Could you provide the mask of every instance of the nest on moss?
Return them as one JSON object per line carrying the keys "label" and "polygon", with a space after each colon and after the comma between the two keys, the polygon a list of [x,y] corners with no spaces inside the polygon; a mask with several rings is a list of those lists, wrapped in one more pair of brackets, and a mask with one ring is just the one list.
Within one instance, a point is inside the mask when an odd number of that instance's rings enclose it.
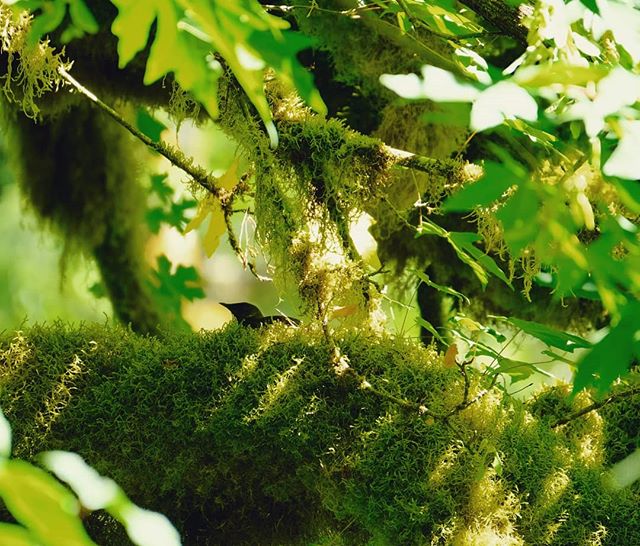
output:
{"label": "nest on moss", "polygon": [[[601,479],[607,465],[626,455],[637,413],[634,398],[553,429],[551,423],[572,409],[565,389],[550,390],[528,403],[516,402],[495,389],[446,420],[436,417],[454,408],[462,400],[464,383],[457,369],[444,367],[436,353],[400,339],[352,336],[339,340],[342,364],[356,373],[336,373],[335,347],[322,336],[278,325],[258,332],[233,325],[221,332],[141,338],[123,329],[54,325],[4,337],[0,345],[0,404],[14,427],[15,456],[30,459],[44,449],[64,449],[79,452],[95,469],[117,480],[139,505],[164,512],[178,527],[186,544],[454,544],[458,545],[525,544],[639,544],[638,487],[610,492]],[[87,522],[97,542],[114,546],[129,543],[104,514],[96,513]],[[401,401],[414,401],[429,411],[416,411]],[[469,392],[476,395],[482,386],[472,377]],[[586,403],[579,397],[573,407]]]}

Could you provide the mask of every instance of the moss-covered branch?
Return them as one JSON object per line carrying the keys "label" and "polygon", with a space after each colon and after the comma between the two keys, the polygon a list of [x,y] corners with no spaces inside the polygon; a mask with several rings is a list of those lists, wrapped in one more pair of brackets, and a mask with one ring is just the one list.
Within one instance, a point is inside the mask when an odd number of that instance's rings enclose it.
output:
{"label": "moss-covered branch", "polygon": [[173,165],[184,171],[196,182],[210,193],[220,200],[225,200],[228,194],[217,186],[215,177],[211,176],[201,167],[195,164],[193,160],[171,146],[161,141],[156,142],[140,131],[115,110],[74,78],[69,73],[64,67],[60,65],[58,72],[64,81],[68,84],[77,92],[90,101],[149,148],[166,158]]}
{"label": "moss-covered branch", "polygon": [[553,428],[565,425],[574,420],[586,415],[591,412],[596,411],[610,404],[622,401],[623,399],[640,395],[640,387],[635,387],[622,390],[618,390],[601,400],[596,401],[591,404],[557,420],[553,425]]}
{"label": "moss-covered branch", "polygon": [[517,40],[523,46],[527,47],[527,40],[528,30],[522,23],[523,16],[530,7],[525,5],[517,8],[504,0],[461,0],[461,3],[469,7],[474,11],[503,32]]}
{"label": "moss-covered branch", "polygon": [[[519,403],[494,390],[444,422],[397,401],[415,400],[441,414],[458,406],[466,388],[457,368],[444,368],[435,353],[406,341],[358,335],[336,340],[350,367],[386,396],[377,396],[335,372],[335,347],[322,336],[304,330],[275,327],[261,332],[233,326],[222,332],[152,338],[95,326],[73,329],[58,325],[6,336],[0,342],[0,405],[14,426],[15,456],[30,458],[43,449],[74,449],[102,473],[115,478],[138,503],[165,513],[178,525],[186,544],[402,544],[449,543],[462,544],[586,544],[595,540],[612,545],[640,543],[639,488],[608,491],[600,477],[609,464],[626,456],[619,441],[636,432],[631,398],[553,430],[552,423],[563,413],[576,411],[586,402],[579,398],[571,404],[565,390],[548,391],[529,403]],[[94,515],[87,523],[98,542],[112,546],[128,544],[104,516]],[[472,376],[468,387],[471,398],[483,389]]]}

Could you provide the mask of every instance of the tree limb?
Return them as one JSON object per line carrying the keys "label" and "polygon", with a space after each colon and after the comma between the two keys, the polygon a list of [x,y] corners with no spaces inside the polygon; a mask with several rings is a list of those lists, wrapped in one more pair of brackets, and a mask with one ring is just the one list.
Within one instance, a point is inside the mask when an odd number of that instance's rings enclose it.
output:
{"label": "tree limb", "polygon": [[[195,180],[199,185],[221,201],[223,208],[230,197],[230,193],[219,187],[216,178],[207,173],[203,168],[195,164],[192,158],[185,157],[180,151],[163,142],[155,142],[131,124],[120,114],[74,78],[63,67],[59,67],[58,71],[61,77],[78,92],[93,103],[144,144],[163,156],[174,165],[182,170]],[[358,137],[360,144],[355,148],[363,154],[376,150],[388,156],[390,166],[403,167],[436,175],[460,181],[477,178],[477,173],[473,173],[473,168],[480,169],[474,165],[470,171],[459,161],[448,159],[436,159],[397,149],[386,145],[378,139],[361,135],[347,130],[344,137],[348,139],[352,134],[354,140]],[[303,120],[297,124],[305,124]]]}
{"label": "tree limb", "polygon": [[185,157],[180,151],[163,142],[155,142],[135,127],[116,111],[70,75],[61,65],[57,71],[63,79],[82,95],[92,102],[140,141],[164,157],[191,177],[201,186],[223,203],[228,199],[228,192],[217,186],[215,177],[208,174],[202,167],[195,165],[193,159]]}
{"label": "tree limb", "polygon": [[502,0],[460,0],[460,2],[468,7],[506,34],[510,36],[526,47],[528,44],[527,40],[528,30],[522,23],[523,16],[531,9],[527,6],[513,7]]}
{"label": "tree limb", "polygon": [[626,391],[612,394],[600,401],[592,403],[592,404],[561,419],[552,424],[553,429],[566,424],[593,411],[597,410],[609,404],[625,398],[640,394],[640,386]]}

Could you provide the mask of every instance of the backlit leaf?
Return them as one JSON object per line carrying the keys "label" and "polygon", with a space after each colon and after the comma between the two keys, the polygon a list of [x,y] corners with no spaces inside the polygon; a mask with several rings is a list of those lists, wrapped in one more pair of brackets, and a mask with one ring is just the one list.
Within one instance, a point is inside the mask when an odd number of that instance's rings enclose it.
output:
{"label": "backlit leaf", "polygon": [[621,120],[620,125],[623,132],[618,145],[603,167],[604,174],[608,176],[614,176],[634,181],[638,179],[640,171],[640,121],[633,121]]}
{"label": "backlit leaf", "polygon": [[488,205],[502,196],[507,189],[517,182],[515,174],[503,165],[495,162],[488,161],[484,163],[484,172],[482,177],[476,182],[466,185],[458,192],[446,199],[442,207],[443,211],[448,212],[468,211],[474,209],[475,207]]}
{"label": "backlit leaf", "polygon": [[73,495],[46,472],[21,460],[5,460],[0,466],[0,495],[12,515],[38,538],[40,542],[53,546],[94,546],[79,520],[79,504]]}
{"label": "backlit leaf", "polygon": [[92,34],[97,33],[99,29],[99,26],[92,13],[86,5],[84,0],[69,0],[69,11],[73,24],[75,25],[83,31]]}
{"label": "backlit leaf", "polygon": [[37,540],[28,530],[18,525],[0,522],[0,543],[4,546],[40,546],[40,544]]}
{"label": "backlit leaf", "polygon": [[477,131],[483,131],[501,124],[505,120],[519,118],[529,121],[537,121],[537,103],[525,90],[514,83],[506,81],[501,81],[482,92],[474,102],[471,112],[471,129]]}
{"label": "backlit leaf", "polygon": [[510,282],[504,273],[490,256],[478,249],[473,243],[480,241],[480,237],[475,233],[459,232],[450,232],[450,238],[455,244],[467,253],[481,265],[486,270],[501,280],[510,287],[513,288]]}
{"label": "backlit leaf", "polygon": [[593,387],[600,393],[604,393],[617,378],[628,373],[631,360],[640,356],[640,341],[638,341],[640,332],[640,301],[631,301],[622,309],[620,321],[610,329],[609,333],[593,347],[589,353],[579,362],[574,382],[573,392],[577,393],[584,388]]}
{"label": "backlit leaf", "polygon": [[121,490],[113,480],[103,477],[83,460],[78,454],[64,451],[49,451],[40,455],[43,464],[61,480],[70,486],[78,497],[83,506],[93,511],[105,508],[112,504]]}
{"label": "backlit leaf", "polygon": [[203,238],[203,246],[207,257],[211,257],[215,252],[219,245],[221,237],[225,233],[227,229],[223,212],[218,201],[214,201],[211,204],[210,217],[210,222]]}
{"label": "backlit leaf", "polygon": [[554,347],[563,351],[572,352],[576,349],[593,347],[590,342],[579,336],[554,329],[543,324],[535,322],[515,318],[499,317],[495,317],[509,323],[531,336],[536,337],[549,346]]}

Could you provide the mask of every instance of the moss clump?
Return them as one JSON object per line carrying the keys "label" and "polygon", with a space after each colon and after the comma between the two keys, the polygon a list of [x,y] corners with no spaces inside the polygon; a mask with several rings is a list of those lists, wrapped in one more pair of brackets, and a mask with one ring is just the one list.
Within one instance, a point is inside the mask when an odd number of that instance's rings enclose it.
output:
{"label": "moss clump", "polygon": [[[554,430],[550,425],[553,414],[572,408],[561,390],[551,391],[529,404],[516,403],[494,390],[446,421],[436,417],[461,402],[463,386],[457,370],[442,367],[434,352],[400,340],[352,336],[338,341],[350,367],[374,386],[373,390],[334,372],[335,346],[308,331],[276,327],[260,332],[232,326],[222,332],[142,338],[124,330],[87,327],[72,330],[56,324],[5,338],[0,346],[0,404],[14,426],[16,456],[30,458],[43,449],[76,450],[101,472],[114,477],[138,504],[164,512],[179,526],[187,544],[508,544],[640,544],[637,487],[612,493],[601,482],[608,447],[607,424],[626,420],[626,414],[613,411],[605,420],[595,412]],[[93,534],[109,545],[126,544],[99,514],[89,521]],[[414,402],[429,409],[424,414],[397,400]],[[482,386],[472,380],[472,397]]]}
{"label": "moss clump", "polygon": [[[353,307],[349,322],[370,328],[375,323],[379,297],[350,236],[350,225],[362,212],[367,203],[379,197],[384,189],[388,171],[394,161],[379,141],[365,137],[351,130],[338,120],[326,120],[312,114],[289,89],[275,81],[270,81],[268,91],[281,144],[274,150],[270,148],[262,129],[249,115],[241,100],[230,100],[225,103],[221,118],[224,129],[242,145],[255,171],[254,213],[257,225],[257,240],[271,260],[277,282],[281,287],[296,288],[301,295],[306,312],[317,321],[326,325],[336,307]],[[233,91],[233,81],[226,81],[222,83]]]}
{"label": "moss clump", "polygon": [[[11,8],[1,5],[0,10],[0,59],[2,90],[7,100],[18,105],[29,118],[36,119],[40,117],[40,100],[47,94],[58,91],[62,85],[62,80],[58,72],[59,68],[69,69],[72,64],[64,60],[64,50],[57,53],[47,40],[34,44],[29,44],[29,31],[32,17],[25,10],[15,15]],[[59,101],[62,108],[69,104],[69,99]]]}

